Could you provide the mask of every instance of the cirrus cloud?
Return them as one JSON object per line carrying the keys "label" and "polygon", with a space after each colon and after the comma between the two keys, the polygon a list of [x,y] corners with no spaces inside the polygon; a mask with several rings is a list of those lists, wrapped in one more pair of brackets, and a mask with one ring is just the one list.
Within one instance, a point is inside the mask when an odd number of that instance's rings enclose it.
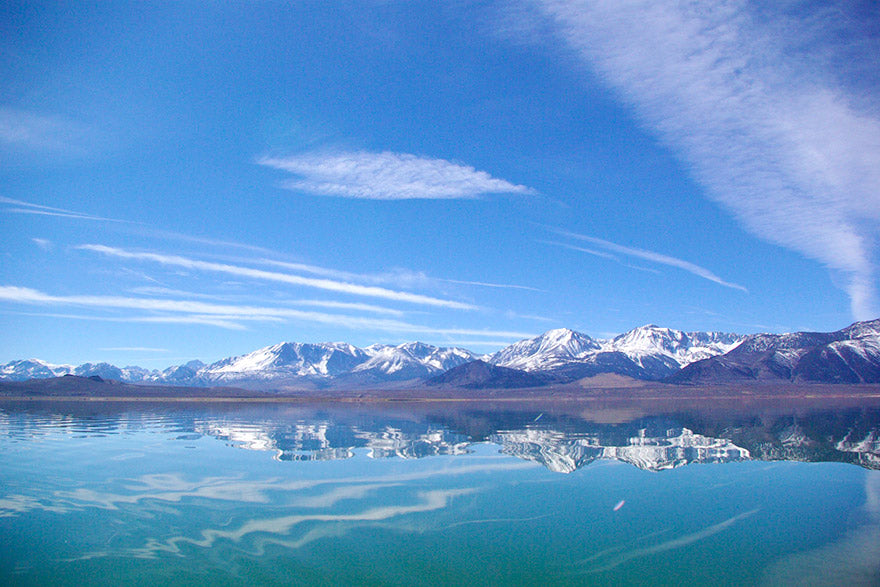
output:
{"label": "cirrus cloud", "polygon": [[[843,49],[854,55],[858,35],[829,34],[828,26],[845,26],[838,17],[822,12],[845,9],[837,4],[826,9],[801,5],[788,14],[784,6],[767,5],[766,10],[775,14],[757,14],[761,9],[742,0],[662,3],[645,0],[534,0],[562,41],[637,113],[646,126],[680,154],[710,197],[727,208],[753,234],[804,255],[843,275],[855,319],[875,318],[879,309],[876,285],[875,248],[880,214],[880,122],[875,111],[842,80],[859,77],[857,67],[842,59],[836,72],[827,67],[828,55],[841,50],[840,43],[853,44]],[[768,24],[774,15],[779,24]]]}
{"label": "cirrus cloud", "polygon": [[286,188],[318,195],[377,200],[431,199],[464,199],[492,193],[531,194],[537,193],[530,188],[493,177],[489,173],[464,165],[441,159],[422,157],[406,153],[357,151],[325,154],[312,153],[281,158],[263,157],[257,161],[261,165],[289,172],[300,177],[283,183]]}

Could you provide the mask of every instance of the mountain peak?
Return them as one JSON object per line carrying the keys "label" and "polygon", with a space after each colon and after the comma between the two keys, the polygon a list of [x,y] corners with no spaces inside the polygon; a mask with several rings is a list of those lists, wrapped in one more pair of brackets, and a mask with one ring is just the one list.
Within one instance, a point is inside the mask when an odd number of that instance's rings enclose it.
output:
{"label": "mountain peak", "polygon": [[[282,342],[241,355],[229,357],[208,365],[196,360],[160,371],[131,366],[120,368],[110,364],[54,365],[38,359],[12,361],[0,367],[0,381],[58,377],[68,373],[131,382],[188,385],[232,384],[255,387],[274,385],[372,385],[426,379],[480,358],[491,366],[506,367],[564,382],[611,372],[644,380],[662,380],[694,363],[703,363],[685,371],[676,381],[720,380],[739,377],[844,382],[880,382],[880,319],[858,322],[838,331],[826,333],[757,334],[746,337],[721,332],[685,332],[651,324],[638,327],[609,340],[597,340],[570,328],[556,328],[530,339],[521,340],[493,354],[481,357],[461,347],[440,348],[417,341],[397,345],[375,344],[362,349],[345,342],[310,343]],[[478,362],[457,374],[469,378],[492,380],[492,386],[515,380],[524,386],[529,382],[521,374],[493,371]]]}
{"label": "mountain peak", "polygon": [[567,328],[561,328],[548,331],[537,337],[520,341],[488,357],[488,362],[494,365],[530,371],[540,370],[554,367],[575,359],[590,351],[601,349],[599,343],[587,335]]}

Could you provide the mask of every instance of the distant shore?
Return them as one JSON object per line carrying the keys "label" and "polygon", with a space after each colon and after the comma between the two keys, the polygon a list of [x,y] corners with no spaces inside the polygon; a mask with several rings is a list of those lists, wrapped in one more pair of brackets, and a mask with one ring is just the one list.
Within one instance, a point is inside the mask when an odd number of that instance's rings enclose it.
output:
{"label": "distant shore", "polygon": [[646,382],[637,386],[584,387],[572,385],[514,389],[448,389],[444,388],[321,390],[253,390],[229,387],[204,388],[139,385],[69,376],[49,379],[36,379],[20,382],[0,382],[0,402],[113,402],[190,403],[323,403],[356,404],[447,403],[508,404],[549,402],[554,403],[588,403],[614,401],[638,402],[689,401],[740,401],[857,400],[880,399],[880,384],[807,384],[754,382],[749,384],[701,386],[672,385]]}

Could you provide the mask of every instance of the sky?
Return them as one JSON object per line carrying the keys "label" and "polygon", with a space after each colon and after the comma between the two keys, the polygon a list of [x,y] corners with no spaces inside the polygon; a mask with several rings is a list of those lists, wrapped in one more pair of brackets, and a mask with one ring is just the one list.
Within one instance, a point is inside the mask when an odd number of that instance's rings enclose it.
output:
{"label": "sky", "polygon": [[603,339],[648,323],[680,329],[737,332],[832,331],[880,315],[880,5],[873,1],[799,2],[597,0],[246,2],[12,2],[0,3],[0,363],[28,357],[69,364],[97,361],[160,368],[194,359],[212,361],[283,341],[399,344],[411,340],[488,352],[553,328],[566,327]]}

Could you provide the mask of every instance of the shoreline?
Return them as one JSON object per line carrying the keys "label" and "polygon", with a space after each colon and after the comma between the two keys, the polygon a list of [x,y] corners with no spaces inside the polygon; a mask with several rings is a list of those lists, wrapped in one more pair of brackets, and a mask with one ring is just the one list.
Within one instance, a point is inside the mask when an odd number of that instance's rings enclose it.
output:
{"label": "shoreline", "polygon": [[465,397],[436,397],[366,396],[362,397],[342,396],[297,396],[293,395],[273,396],[153,396],[148,395],[130,396],[0,395],[0,402],[58,402],[175,403],[326,403],[353,404],[496,403],[528,403],[541,402],[564,403],[592,403],[614,401],[626,402],[699,401],[752,401],[807,400],[811,401],[832,400],[880,400],[880,390],[873,393],[837,393],[833,394],[799,393],[765,394],[744,393],[739,394],[671,395],[621,395],[617,394],[573,396],[527,396],[489,397],[485,396]]}

